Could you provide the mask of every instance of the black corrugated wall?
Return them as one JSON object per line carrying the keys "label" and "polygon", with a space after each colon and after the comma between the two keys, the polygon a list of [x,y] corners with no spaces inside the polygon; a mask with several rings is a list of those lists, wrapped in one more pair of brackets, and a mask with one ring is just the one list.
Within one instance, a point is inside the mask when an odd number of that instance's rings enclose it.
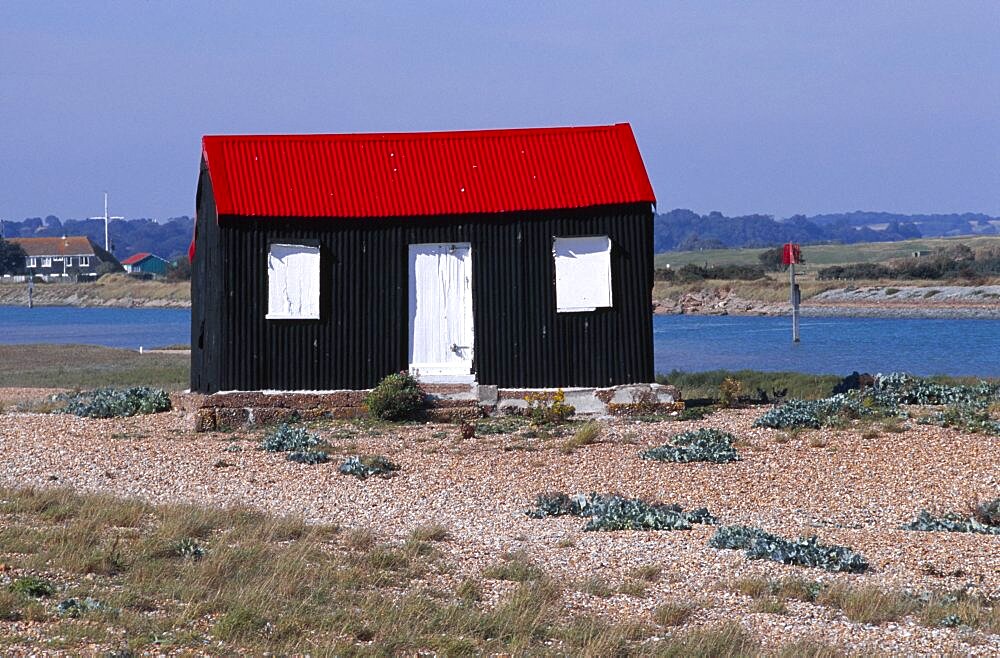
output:
{"label": "black corrugated wall", "polygon": [[[475,339],[475,370],[479,383],[513,387],[602,386],[653,381],[651,292],[652,282],[652,209],[646,204],[568,211],[432,218],[343,220],[224,217],[216,225],[213,202],[207,176],[203,174],[198,217],[198,239],[192,285],[192,390],[321,390],[370,388],[387,374],[408,368],[408,245],[422,243],[467,242],[472,244]],[[613,308],[586,313],[556,313],[552,236],[609,235],[612,241]],[[267,321],[267,255],[271,242],[317,242],[321,247],[321,317],[320,321]]]}

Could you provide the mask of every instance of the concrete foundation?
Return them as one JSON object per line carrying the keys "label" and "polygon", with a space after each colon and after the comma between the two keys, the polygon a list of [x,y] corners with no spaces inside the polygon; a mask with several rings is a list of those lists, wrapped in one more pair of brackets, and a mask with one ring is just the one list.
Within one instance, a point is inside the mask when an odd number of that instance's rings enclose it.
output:
{"label": "concrete foundation", "polygon": [[[187,393],[171,394],[174,408],[188,412],[194,430],[199,432],[210,431],[227,431],[277,423],[325,418],[344,419],[365,416],[364,399],[368,392],[364,390],[323,392],[226,392],[207,395]],[[474,384],[421,384],[428,399],[428,406],[421,414],[428,421],[453,422],[497,414],[508,415],[527,414],[531,406],[527,399],[528,395],[552,400],[558,389],[500,389],[495,386]],[[656,384],[636,384],[607,388],[564,388],[565,403],[575,408],[575,415],[584,417],[660,413],[674,411],[684,408],[680,393],[675,387]]]}

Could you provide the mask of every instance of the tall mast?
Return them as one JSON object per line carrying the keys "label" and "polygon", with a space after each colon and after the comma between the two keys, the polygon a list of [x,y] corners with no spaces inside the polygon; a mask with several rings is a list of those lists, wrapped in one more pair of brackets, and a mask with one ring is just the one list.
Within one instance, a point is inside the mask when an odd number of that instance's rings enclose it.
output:
{"label": "tall mast", "polygon": [[104,247],[106,251],[111,252],[109,240],[109,220],[122,220],[125,218],[121,216],[109,216],[108,205],[108,192],[104,191],[104,215],[97,217],[91,217],[88,219],[103,219],[104,223],[104,232],[105,234]]}

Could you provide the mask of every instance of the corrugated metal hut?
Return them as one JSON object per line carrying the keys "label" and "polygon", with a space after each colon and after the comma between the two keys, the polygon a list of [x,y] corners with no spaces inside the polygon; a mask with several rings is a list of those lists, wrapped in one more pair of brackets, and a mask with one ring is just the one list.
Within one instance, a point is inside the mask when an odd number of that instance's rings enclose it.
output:
{"label": "corrugated metal hut", "polygon": [[192,391],[208,393],[224,390],[326,390],[370,388],[388,373],[409,370],[425,381],[472,381],[512,388],[603,386],[652,381],[652,225],[655,197],[629,124],[611,126],[397,134],[252,136],[207,136],[203,140],[192,273]]}

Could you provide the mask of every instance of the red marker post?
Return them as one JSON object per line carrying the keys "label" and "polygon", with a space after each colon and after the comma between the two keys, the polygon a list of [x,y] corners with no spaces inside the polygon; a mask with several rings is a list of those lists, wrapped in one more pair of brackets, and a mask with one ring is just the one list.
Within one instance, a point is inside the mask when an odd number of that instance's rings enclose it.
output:
{"label": "red marker post", "polygon": [[787,243],[783,246],[782,253],[782,264],[789,266],[790,280],[790,299],[792,311],[792,326],[793,342],[800,342],[799,329],[799,316],[800,294],[799,286],[795,283],[795,265],[804,262],[799,245],[792,243]]}

